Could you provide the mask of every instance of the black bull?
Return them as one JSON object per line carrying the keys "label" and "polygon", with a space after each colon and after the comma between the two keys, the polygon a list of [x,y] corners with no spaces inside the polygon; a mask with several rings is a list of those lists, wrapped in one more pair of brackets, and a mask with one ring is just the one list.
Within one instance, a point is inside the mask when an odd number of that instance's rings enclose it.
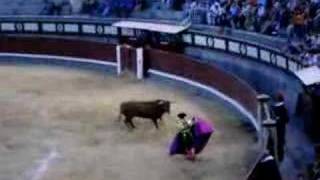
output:
{"label": "black bull", "polygon": [[128,126],[129,123],[133,129],[135,126],[132,121],[133,117],[138,117],[151,119],[157,129],[158,129],[158,124],[157,120],[159,119],[161,120],[164,113],[170,113],[170,101],[162,100],[156,100],[152,101],[133,101],[123,102],[120,106],[120,114],[119,118],[120,120],[122,114],[125,118],[124,123]]}

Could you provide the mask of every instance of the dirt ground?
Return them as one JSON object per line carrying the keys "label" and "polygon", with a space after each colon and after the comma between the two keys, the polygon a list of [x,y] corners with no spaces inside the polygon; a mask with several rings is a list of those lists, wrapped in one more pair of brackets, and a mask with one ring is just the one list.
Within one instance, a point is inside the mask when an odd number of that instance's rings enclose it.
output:
{"label": "dirt ground", "polygon": [[[89,71],[41,66],[17,66],[1,65],[0,70],[0,180],[7,180],[110,180],[141,180],[146,179],[157,180],[240,180],[245,175],[247,160],[252,152],[253,137],[242,126],[238,116],[211,99],[196,96],[194,92],[173,85],[167,86],[152,80],[138,81],[128,77],[118,77]],[[181,111],[197,115],[212,121],[216,130],[202,154],[199,155],[196,162],[187,161],[181,156],[168,157],[168,145],[177,131],[176,122],[176,114]],[[156,130],[151,121],[144,119],[133,119],[137,129],[130,132],[123,122],[117,122],[120,102],[131,100],[148,100],[160,98],[174,101],[170,115],[165,115],[164,120],[160,124],[160,129]]]}

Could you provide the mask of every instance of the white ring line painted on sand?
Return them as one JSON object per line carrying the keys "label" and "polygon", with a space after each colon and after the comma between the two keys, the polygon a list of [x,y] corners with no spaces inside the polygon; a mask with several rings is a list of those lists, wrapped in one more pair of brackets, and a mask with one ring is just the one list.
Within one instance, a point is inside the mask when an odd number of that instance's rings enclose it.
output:
{"label": "white ring line painted on sand", "polygon": [[31,58],[44,59],[51,59],[65,61],[83,62],[88,63],[89,63],[104,65],[117,67],[117,63],[112,62],[108,62],[96,59],[84,58],[80,58],[65,56],[61,56],[42,54],[37,54],[19,53],[0,53],[0,57],[21,57]]}
{"label": "white ring line painted on sand", "polygon": [[58,151],[57,153],[56,149],[52,149],[49,154],[42,159],[40,161],[39,165],[33,172],[31,176],[30,180],[41,180],[44,175],[48,170],[51,163],[57,158],[58,158]]}
{"label": "white ring line painted on sand", "polygon": [[201,89],[203,89],[213,94],[226,101],[232,105],[236,108],[250,120],[258,132],[260,130],[259,126],[256,120],[250,112],[243,107],[243,106],[233,99],[219,91],[211,87],[205,85],[186,78],[179,76],[156,70],[152,69],[151,69],[147,71],[149,73],[161,76],[178,81],[180,81],[188,84],[192,86],[197,87]]}

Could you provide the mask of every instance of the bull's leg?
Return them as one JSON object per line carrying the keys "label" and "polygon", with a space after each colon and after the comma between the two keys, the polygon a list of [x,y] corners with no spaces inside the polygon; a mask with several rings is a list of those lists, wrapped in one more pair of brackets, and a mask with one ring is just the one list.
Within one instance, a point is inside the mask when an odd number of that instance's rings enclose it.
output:
{"label": "bull's leg", "polygon": [[124,122],[127,127],[130,128],[129,125],[129,124],[131,120],[127,117],[126,116]]}
{"label": "bull's leg", "polygon": [[158,124],[157,119],[152,119],[153,122],[156,128],[159,129],[159,128]]}
{"label": "bull's leg", "polygon": [[131,117],[127,119],[129,120],[128,121],[132,128],[135,128],[135,124],[134,126],[132,119],[134,118]]}
{"label": "bull's leg", "polygon": [[128,124],[130,123],[126,120],[124,122],[127,127],[130,128]]}

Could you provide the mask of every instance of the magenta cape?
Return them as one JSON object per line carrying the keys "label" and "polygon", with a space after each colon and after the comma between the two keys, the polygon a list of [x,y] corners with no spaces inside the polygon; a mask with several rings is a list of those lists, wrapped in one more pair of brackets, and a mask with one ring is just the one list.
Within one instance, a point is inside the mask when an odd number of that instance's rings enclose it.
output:
{"label": "magenta cape", "polygon": [[[213,125],[208,121],[206,121],[200,118],[196,118],[195,123],[192,128],[193,142],[193,146],[195,149],[196,154],[200,153],[204,148],[207,144],[209,140],[211,135],[214,131]],[[169,153],[170,155],[181,154],[185,154],[185,150],[183,149],[183,145],[180,143],[182,143],[178,136],[178,133],[177,133],[172,142],[169,149]]]}

